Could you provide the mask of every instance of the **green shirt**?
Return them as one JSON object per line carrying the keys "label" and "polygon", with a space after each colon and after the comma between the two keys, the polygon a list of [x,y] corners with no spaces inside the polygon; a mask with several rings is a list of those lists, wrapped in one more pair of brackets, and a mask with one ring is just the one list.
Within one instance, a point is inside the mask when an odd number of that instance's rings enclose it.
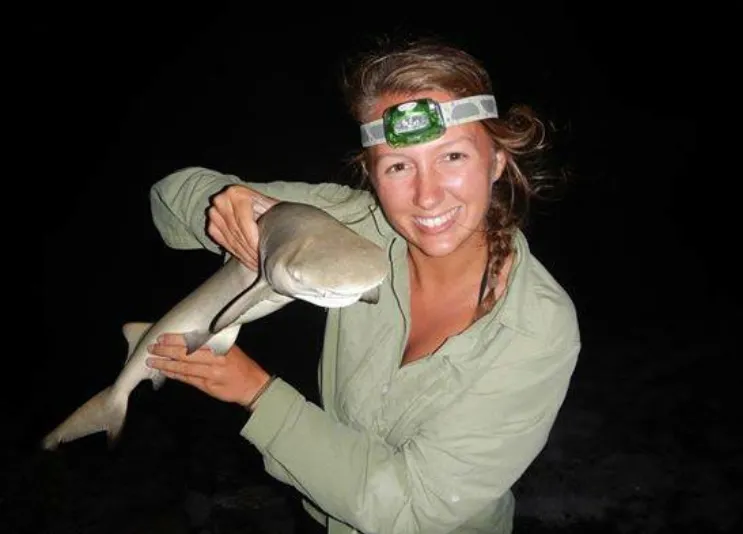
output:
{"label": "green shirt", "polygon": [[[319,375],[323,407],[310,403],[292,386],[278,378],[262,396],[261,402],[240,433],[262,453],[267,472],[304,494],[306,507],[316,518],[327,522],[329,533],[510,533],[515,503],[510,488],[543,448],[565,396],[581,345],[575,309],[570,297],[533,255],[522,232],[515,237],[516,254],[505,293],[493,310],[425,358],[400,367],[410,325],[409,282],[406,241],[392,229],[369,193],[339,185],[274,182],[266,184],[247,183],[256,190],[278,199],[308,203],[323,208],[363,236],[386,248],[391,264],[390,275],[381,288],[378,304],[361,303],[328,311]],[[217,253],[218,249],[205,233],[205,212],[210,196],[230,183],[245,183],[236,177],[201,168],[188,168],[169,175],[153,186],[151,197],[154,222],[167,245],[176,248],[205,247]]]}

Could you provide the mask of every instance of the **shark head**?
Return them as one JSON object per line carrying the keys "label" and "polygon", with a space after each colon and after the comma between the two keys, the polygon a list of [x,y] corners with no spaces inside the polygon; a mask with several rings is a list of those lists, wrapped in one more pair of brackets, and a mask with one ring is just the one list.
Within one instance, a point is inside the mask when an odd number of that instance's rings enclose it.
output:
{"label": "shark head", "polygon": [[358,301],[377,303],[379,296],[379,286],[387,276],[388,264],[381,249],[368,241],[358,238],[355,234],[347,239],[341,239],[335,243],[317,243],[314,239],[309,238],[297,246],[282,250],[280,254],[275,253],[263,263],[263,275],[276,292],[323,307],[334,308],[345,307]]}
{"label": "shark head", "polygon": [[[261,234],[261,274],[276,292],[323,307],[334,308],[344,307],[359,301],[376,303],[379,297],[379,287],[388,274],[389,264],[383,249],[367,239],[362,237],[321,210],[308,206],[292,204],[284,207],[293,210],[293,215],[301,219],[302,238],[286,239],[285,228],[274,225],[266,228]],[[283,220],[288,220],[287,213],[283,213]],[[277,205],[265,214],[269,213],[281,205]],[[296,223],[292,229],[296,233]]]}

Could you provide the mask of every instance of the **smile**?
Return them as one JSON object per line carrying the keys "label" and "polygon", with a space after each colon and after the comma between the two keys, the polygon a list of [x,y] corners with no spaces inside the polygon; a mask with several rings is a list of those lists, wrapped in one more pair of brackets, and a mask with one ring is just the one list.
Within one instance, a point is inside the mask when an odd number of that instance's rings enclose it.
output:
{"label": "smile", "polygon": [[433,217],[413,217],[416,223],[429,229],[437,229],[442,227],[449,222],[454,219],[459,212],[461,208],[458,206],[440,215]]}

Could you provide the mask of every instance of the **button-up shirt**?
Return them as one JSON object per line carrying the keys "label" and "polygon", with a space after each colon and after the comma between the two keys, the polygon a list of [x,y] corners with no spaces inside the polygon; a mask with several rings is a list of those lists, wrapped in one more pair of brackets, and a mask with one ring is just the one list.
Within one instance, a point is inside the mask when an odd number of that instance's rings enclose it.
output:
{"label": "button-up shirt", "polygon": [[384,249],[391,265],[376,304],[358,302],[348,307],[328,310],[319,374],[322,407],[309,402],[294,388],[279,377],[265,392],[241,433],[263,456],[267,472],[304,494],[306,508],[334,534],[461,533],[510,533],[512,528],[514,500],[510,489],[543,448],[567,391],[581,345],[576,312],[570,297],[531,252],[524,234],[518,231],[514,239],[515,256],[504,293],[493,309],[459,334],[449,337],[436,351],[412,363],[400,365],[410,329],[410,291],[406,241],[389,225],[371,193],[332,183],[316,184],[281,181],[266,183],[243,182],[239,178],[203,168],[188,168],[171,174],[154,185],[151,191],[153,221],[167,245],[176,248],[203,248],[220,252],[205,233],[205,212],[210,196],[229,184],[242,183],[279,200],[302,202],[320,207]]}

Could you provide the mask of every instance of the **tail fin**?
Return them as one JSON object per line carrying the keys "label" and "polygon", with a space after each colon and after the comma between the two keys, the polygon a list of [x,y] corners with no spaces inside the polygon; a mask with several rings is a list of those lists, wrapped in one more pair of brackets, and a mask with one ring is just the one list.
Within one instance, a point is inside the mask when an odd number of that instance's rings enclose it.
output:
{"label": "tail fin", "polygon": [[112,387],[108,387],[97,394],[81,406],[56,428],[45,437],[42,442],[42,447],[47,450],[53,450],[57,448],[58,444],[71,441],[98,432],[107,431],[109,446],[113,446],[120,435],[126,415],[128,400],[126,396],[113,396]]}

